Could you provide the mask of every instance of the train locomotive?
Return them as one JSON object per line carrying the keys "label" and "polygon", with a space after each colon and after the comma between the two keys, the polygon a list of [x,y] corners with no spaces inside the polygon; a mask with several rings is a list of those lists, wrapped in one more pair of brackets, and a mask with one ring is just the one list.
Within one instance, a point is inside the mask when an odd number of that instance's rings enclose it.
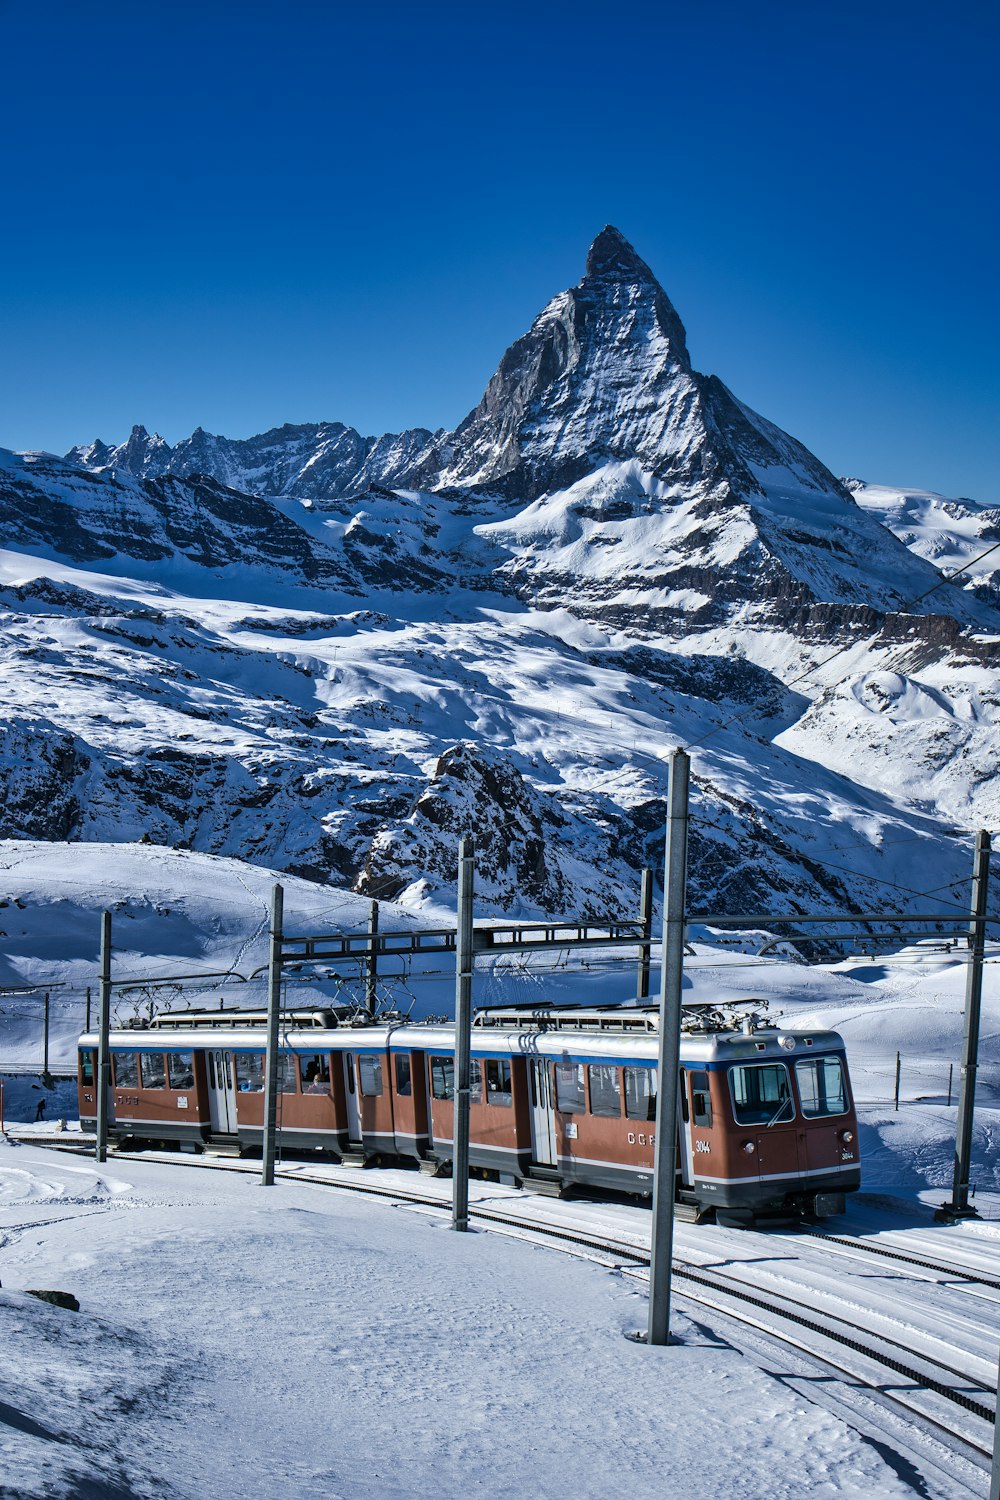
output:
{"label": "train locomotive", "polygon": [[[686,1016],[681,1042],[676,1197],[681,1216],[744,1225],[843,1212],[845,1195],[860,1186],[858,1130],[843,1040],[833,1031],[776,1028],[750,1015],[739,1024],[709,1006]],[[648,1196],[653,1187],[659,1015],[651,1006],[607,1008],[495,1009],[477,1013],[472,1032],[470,1167],[502,1181],[557,1192],[580,1186]],[[395,1160],[446,1172],[451,1165],[454,1106],[454,1026],[384,1018],[378,1021],[321,1008],[283,1012],[278,1071],[278,1128],[284,1149],[317,1150],[356,1164]],[[221,1010],[172,1012],[111,1034],[110,1135],[121,1145],[173,1143],[184,1149],[248,1152],[261,1148],[264,1126],[265,1014]],[[89,1033],[79,1040],[80,1126],[96,1130],[97,1036]]]}

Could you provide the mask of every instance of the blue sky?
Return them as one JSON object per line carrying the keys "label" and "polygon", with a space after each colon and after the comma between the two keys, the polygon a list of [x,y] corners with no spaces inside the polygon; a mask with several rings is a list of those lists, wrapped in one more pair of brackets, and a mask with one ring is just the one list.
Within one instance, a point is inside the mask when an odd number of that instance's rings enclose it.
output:
{"label": "blue sky", "polygon": [[810,446],[836,472],[1000,502],[997,454],[997,138],[995,76],[1000,11],[991,3],[831,3],[545,4],[268,3],[0,0],[0,123],[5,141],[0,248],[0,446],[64,450],[79,440],[121,440],[136,421],[174,441],[197,426],[239,437],[288,421],[343,420],[367,432],[456,424],[475,403],[503,351],[553,293],[579,280],[588,244],[605,222],[615,223],[653,267],[686,324],[693,362]]}

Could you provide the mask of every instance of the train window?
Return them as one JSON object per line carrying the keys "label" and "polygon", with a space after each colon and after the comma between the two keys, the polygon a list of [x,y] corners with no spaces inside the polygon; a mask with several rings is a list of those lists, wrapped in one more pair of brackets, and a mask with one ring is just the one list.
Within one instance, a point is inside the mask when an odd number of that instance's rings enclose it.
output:
{"label": "train window", "polygon": [[264,1073],[264,1055],[259,1053],[238,1052],[234,1055],[238,1090],[244,1092],[263,1092],[265,1084]]}
{"label": "train window", "polygon": [[482,1082],[481,1063],[479,1059],[470,1058],[470,1104],[482,1104]]}
{"label": "train window", "polygon": [[84,1049],[80,1055],[80,1075],[81,1083],[85,1086],[93,1086],[95,1069],[95,1055],[92,1049]]}
{"label": "train window", "polygon": [[280,1092],[286,1094],[293,1094],[297,1092],[297,1082],[293,1056],[280,1052],[277,1059],[278,1080],[277,1085]]}
{"label": "train window", "polygon": [[397,1053],[395,1057],[395,1086],[397,1097],[410,1097],[412,1093],[411,1059],[409,1054]]}
{"label": "train window", "polygon": [[360,1054],[358,1058],[358,1068],[361,1094],[366,1097],[376,1097],[381,1095],[383,1091],[382,1068],[381,1060],[378,1056],[370,1054]]}
{"label": "train window", "polygon": [[844,1071],[837,1057],[815,1057],[795,1063],[796,1078],[803,1114],[808,1117],[846,1113],[848,1108]]}
{"label": "train window", "polygon": [[651,1121],[656,1119],[657,1077],[657,1070],[652,1068],[638,1067],[623,1068],[625,1092],[626,1114],[627,1118]]}
{"label": "train window", "polygon": [[115,1086],[121,1088],[137,1088],[139,1083],[138,1062],[137,1055],[133,1053],[113,1053],[114,1076]]}
{"label": "train window", "polygon": [[687,1071],[682,1067],[679,1071],[679,1095],[683,1122],[688,1124],[690,1116],[689,1103],[687,1088]]}
{"label": "train window", "polygon": [[188,1089],[194,1087],[193,1056],[191,1052],[168,1053],[168,1072],[170,1087],[174,1089]]}
{"label": "train window", "polygon": [[583,1113],[586,1109],[584,1074],[584,1065],[557,1062],[555,1066],[556,1084],[556,1108],[559,1112],[570,1113]]}
{"label": "train window", "polygon": [[[330,1052],[314,1052],[304,1058],[298,1059],[298,1072],[301,1078],[301,1091],[305,1094],[328,1094],[330,1090]],[[291,1089],[285,1089],[291,1095]]]}
{"label": "train window", "polygon": [[454,1096],[454,1062],[451,1057],[440,1056],[431,1058],[432,1095],[435,1100],[452,1100]]}
{"label": "train window", "polygon": [[709,1087],[709,1078],[707,1070],[691,1070],[690,1075],[691,1096],[693,1123],[696,1127],[705,1128],[712,1126],[712,1108]]}
{"label": "train window", "polygon": [[621,1088],[619,1070],[616,1066],[590,1064],[589,1069],[590,1101],[590,1113],[595,1116],[619,1118],[621,1114]]}
{"label": "train window", "polygon": [[330,1076],[329,1054],[316,1054],[307,1056],[300,1056],[299,1061],[302,1091],[309,1094],[329,1094]]}
{"label": "train window", "polygon": [[795,1114],[787,1067],[782,1063],[736,1065],[728,1070],[736,1122],[741,1125],[762,1125],[766,1127],[793,1119]]}
{"label": "train window", "polygon": [[162,1089],[166,1087],[166,1073],[163,1053],[143,1053],[140,1058],[141,1066],[142,1086],[147,1089]]}
{"label": "train window", "polygon": [[487,1103],[495,1106],[512,1106],[511,1064],[507,1059],[487,1059],[485,1062]]}

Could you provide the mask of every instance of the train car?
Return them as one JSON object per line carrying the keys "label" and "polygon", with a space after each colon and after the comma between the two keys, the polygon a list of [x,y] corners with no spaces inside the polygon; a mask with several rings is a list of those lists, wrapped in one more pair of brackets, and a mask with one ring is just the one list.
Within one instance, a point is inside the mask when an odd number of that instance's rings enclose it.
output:
{"label": "train car", "polygon": [[[737,1224],[843,1212],[844,1195],[861,1185],[857,1125],[843,1041],[835,1031],[781,1030],[759,1024],[727,1025],[715,1013],[687,1017],[680,1058],[676,1197],[687,1216]],[[652,1190],[657,1086],[658,1016],[653,1008],[494,1010],[477,1014],[471,1040],[470,1165],[503,1181],[557,1191],[582,1186],[648,1196]],[[383,1021],[375,1026],[321,1010],[284,1013],[279,1058],[277,1121],[281,1144],[354,1161],[405,1160],[447,1170],[453,1154],[454,1028],[448,1025]],[[171,1142],[190,1149],[253,1150],[263,1142],[265,1069],[263,1012],[170,1013],[111,1036],[110,1132],[122,1143]],[[80,1110],[83,1129],[96,1129],[96,1035],[80,1039]]]}

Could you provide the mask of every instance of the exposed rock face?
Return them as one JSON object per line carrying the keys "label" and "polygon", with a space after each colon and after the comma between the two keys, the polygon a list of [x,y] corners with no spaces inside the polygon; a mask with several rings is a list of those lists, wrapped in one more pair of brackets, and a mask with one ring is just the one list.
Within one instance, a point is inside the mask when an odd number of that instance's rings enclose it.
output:
{"label": "exposed rock face", "polygon": [[84,788],[91,760],[72,734],[43,718],[26,716],[6,720],[0,728],[0,836],[63,842],[79,836],[81,810],[79,795]]}
{"label": "exposed rock face", "polygon": [[560,843],[564,855],[572,855],[571,821],[553,800],[532,791],[515,767],[503,756],[470,744],[459,744],[444,750],[430,779],[401,824],[383,827],[373,841],[357,888],[364,894],[398,896],[419,873],[422,878],[437,876],[444,885],[456,880],[458,840],[466,833],[474,837],[480,898],[505,910],[522,904],[542,910],[561,910],[569,893],[558,856]]}
{"label": "exposed rock face", "polygon": [[208,474],[229,487],[246,493],[316,499],[362,495],[371,485],[431,483],[436,475],[435,444],[443,434],[421,429],[369,438],[340,423],[285,425],[249,439],[230,439],[205,432],[201,427],[173,448],[161,437],[135,425],[126,443],[116,447],[99,441],[73,448],[66,457],[90,469],[122,471],[143,479],[170,473],[185,477]]}
{"label": "exposed rock face", "polygon": [[[667,757],[677,743],[697,747],[691,869],[694,898],[734,909],[861,902],[893,879],[906,886],[914,842],[951,880],[968,865],[950,831],[995,820],[1000,626],[995,573],[976,568],[963,538],[989,539],[998,519],[982,506],[837,480],[807,449],[692,367],[681,319],[647,265],[610,225],[594,241],[581,282],[556,296],[505,354],[481,401],[455,431],[363,436],[339,423],[288,425],[242,441],[197,432],[174,448],[138,426],[118,448],[98,442],[66,456],[0,454],[0,525],[13,559],[0,592],[4,640],[1,836],[140,841],[236,856],[416,904],[450,898],[459,835],[475,836],[482,910],[603,914],[633,906],[639,865],[661,863]],[[824,854],[848,839],[864,850],[834,870]],[[944,583],[938,561],[960,570]]]}
{"label": "exposed rock face", "polygon": [[201,569],[222,569],[237,563],[276,568],[283,576],[304,581],[337,574],[331,557],[265,499],[232,491],[214,479],[183,480],[170,475],[136,479],[128,471],[91,473],[69,461],[42,454],[0,455],[0,528],[5,542],[82,563],[107,562],[119,557],[147,567],[179,559]]}
{"label": "exposed rock face", "polygon": [[[680,317],[650,269],[618,231],[607,225],[592,245],[579,285],[556,296],[505,354],[480,403],[452,434],[421,429],[369,439],[338,423],[285,426],[254,438],[235,441],[198,431],[174,448],[137,427],[118,449],[99,442],[73,451],[69,458],[103,474],[211,476],[228,488],[275,499],[304,498],[336,525],[324,535],[313,526],[314,575],[382,587],[450,587],[455,577],[537,602],[566,604],[603,624],[658,637],[742,621],[780,629],[819,604],[896,611],[940,581],[932,566],[902,544],[801,444],[736,399],[719,379],[693,370]],[[919,610],[953,614],[964,627],[994,628],[993,594],[946,586]],[[276,541],[294,559],[303,549],[284,532]],[[833,628],[850,630],[852,615],[840,613]],[[418,502],[398,490],[423,491]],[[469,518],[458,535],[455,517]]]}

